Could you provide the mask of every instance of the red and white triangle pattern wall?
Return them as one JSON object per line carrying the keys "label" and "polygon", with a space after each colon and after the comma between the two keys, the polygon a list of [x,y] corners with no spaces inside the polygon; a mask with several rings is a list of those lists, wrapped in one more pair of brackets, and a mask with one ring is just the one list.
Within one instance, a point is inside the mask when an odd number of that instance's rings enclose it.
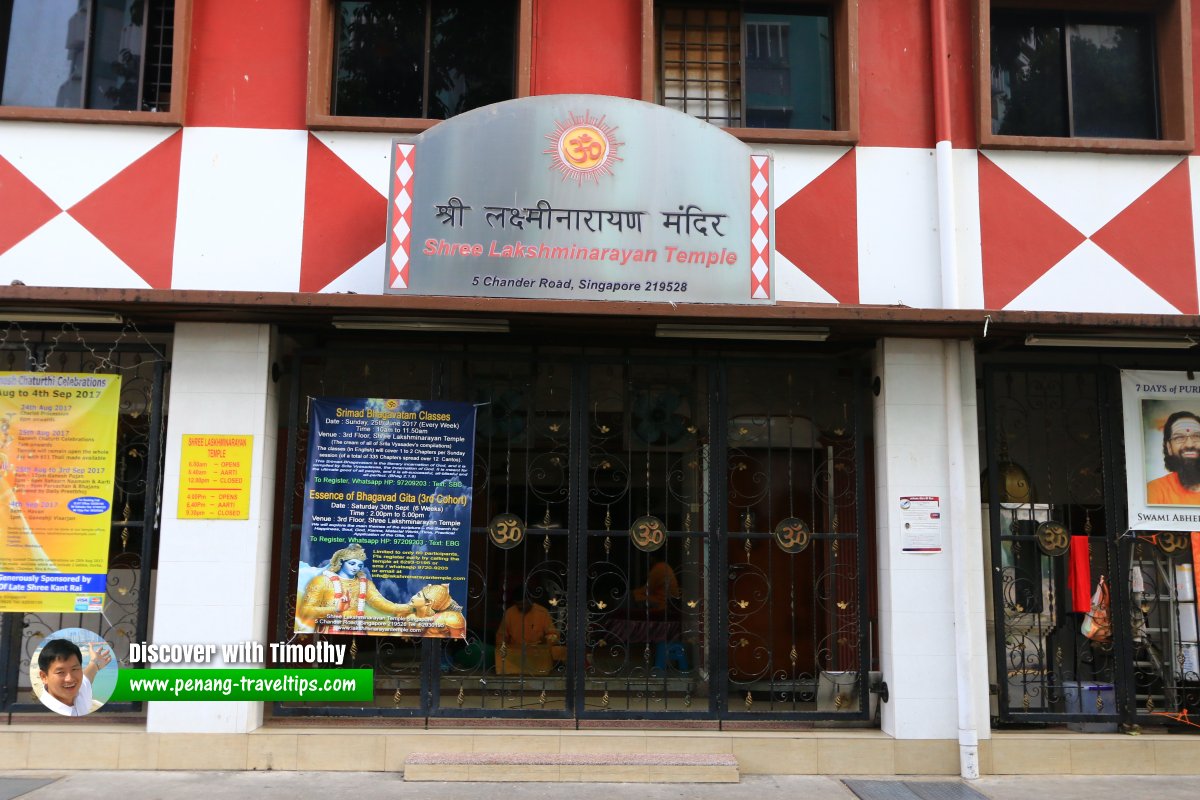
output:
{"label": "red and white triangle pattern wall", "polygon": [[1198,310],[1196,259],[1189,160],[1181,157],[999,152],[981,154],[978,165],[984,290],[987,307],[994,308],[1197,314]]}
{"label": "red and white triangle pattern wall", "polygon": [[[102,125],[0,122],[0,283],[90,287],[380,293],[384,286],[390,134],[191,127],[181,130]],[[962,306],[1007,309],[1200,314],[1193,196],[1197,191],[1188,157],[959,150],[955,151],[957,234]],[[941,307],[933,151],[921,148],[778,146],[774,162],[775,294],[780,301]]]}
{"label": "red and white triangle pattern wall", "polygon": [[100,287],[171,287],[183,132],[168,129],[23,123],[0,124],[0,275],[5,283],[21,281],[29,285]]}

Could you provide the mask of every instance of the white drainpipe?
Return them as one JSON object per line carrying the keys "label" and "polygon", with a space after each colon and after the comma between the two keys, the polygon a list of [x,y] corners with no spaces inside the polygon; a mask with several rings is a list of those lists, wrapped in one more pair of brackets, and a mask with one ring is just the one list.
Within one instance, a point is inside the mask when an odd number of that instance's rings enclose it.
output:
{"label": "white drainpipe", "polygon": [[[944,392],[946,408],[949,490],[949,515],[951,543],[960,773],[965,780],[976,780],[979,776],[977,722],[972,687],[971,662],[971,617],[968,591],[966,457],[962,408],[962,380],[975,378],[963,375],[963,365],[971,361],[963,357],[963,349],[971,346],[970,341],[947,340],[944,344]],[[955,189],[951,125],[945,0],[930,0],[935,126],[935,159],[940,262],[943,308],[952,309],[960,306],[956,238]]]}

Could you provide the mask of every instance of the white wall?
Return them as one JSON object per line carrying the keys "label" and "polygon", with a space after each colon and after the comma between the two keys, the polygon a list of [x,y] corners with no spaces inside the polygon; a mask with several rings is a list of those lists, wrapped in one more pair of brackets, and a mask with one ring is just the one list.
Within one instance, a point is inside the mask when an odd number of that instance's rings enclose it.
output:
{"label": "white wall", "polygon": [[[972,691],[980,737],[987,737],[987,668],[978,479],[979,469],[973,363],[963,365],[963,422],[966,451],[968,530],[950,531],[947,435],[944,389],[944,345],[940,340],[883,339],[877,348],[875,370],[882,387],[875,400],[877,536],[879,571],[879,616],[881,668],[891,696],[882,707],[882,729],[898,739],[958,739],[958,711],[951,547],[961,541],[967,548],[972,634]],[[902,553],[902,522],[898,498],[915,495],[939,496],[945,526],[940,554]]]}

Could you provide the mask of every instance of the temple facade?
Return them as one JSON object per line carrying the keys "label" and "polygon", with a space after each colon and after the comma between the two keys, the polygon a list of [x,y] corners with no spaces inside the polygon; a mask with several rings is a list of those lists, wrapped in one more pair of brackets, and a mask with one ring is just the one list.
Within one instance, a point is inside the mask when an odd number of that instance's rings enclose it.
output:
{"label": "temple facade", "polygon": [[[6,374],[121,375],[103,612],[4,609],[0,648],[0,768],[48,767],[68,729],[36,701],[37,647],[49,633],[82,627],[111,644],[120,668],[371,670],[358,699],[113,700],[78,726],[98,725],[80,767],[401,770],[409,753],[474,751],[732,752],[743,773],[1032,774],[1193,772],[1200,691],[1195,565],[1200,556],[1200,325],[1191,0],[1030,3],[1002,0],[823,0],[819,2],[182,0],[10,0],[0,8],[0,367]],[[18,529],[24,444],[5,438],[10,540]],[[214,645],[208,656],[152,662],[144,645]],[[14,560],[0,577],[33,575]]]}

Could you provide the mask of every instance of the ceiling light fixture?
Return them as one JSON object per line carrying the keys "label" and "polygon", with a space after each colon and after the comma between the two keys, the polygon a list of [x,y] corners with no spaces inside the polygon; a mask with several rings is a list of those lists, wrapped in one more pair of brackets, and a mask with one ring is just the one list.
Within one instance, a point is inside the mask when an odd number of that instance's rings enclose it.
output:
{"label": "ceiling light fixture", "polygon": [[58,324],[62,323],[97,324],[121,324],[124,320],[121,314],[110,312],[77,310],[79,309],[44,309],[33,311],[9,308],[0,310],[0,321],[35,323],[49,323]]}
{"label": "ceiling light fixture", "polygon": [[1191,335],[1127,335],[1039,334],[1027,334],[1025,341],[1026,346],[1113,348],[1187,349],[1196,346],[1200,340]]}
{"label": "ceiling light fixture", "polygon": [[509,333],[508,320],[497,319],[445,318],[427,317],[333,317],[332,322],[333,327],[344,330],[365,330],[388,331],[492,333]]}
{"label": "ceiling light fixture", "polygon": [[776,326],[714,325],[700,325],[661,323],[656,327],[656,337],[663,338],[741,340],[752,340],[765,341],[769,340],[821,342],[827,340],[830,331],[826,328]]}

